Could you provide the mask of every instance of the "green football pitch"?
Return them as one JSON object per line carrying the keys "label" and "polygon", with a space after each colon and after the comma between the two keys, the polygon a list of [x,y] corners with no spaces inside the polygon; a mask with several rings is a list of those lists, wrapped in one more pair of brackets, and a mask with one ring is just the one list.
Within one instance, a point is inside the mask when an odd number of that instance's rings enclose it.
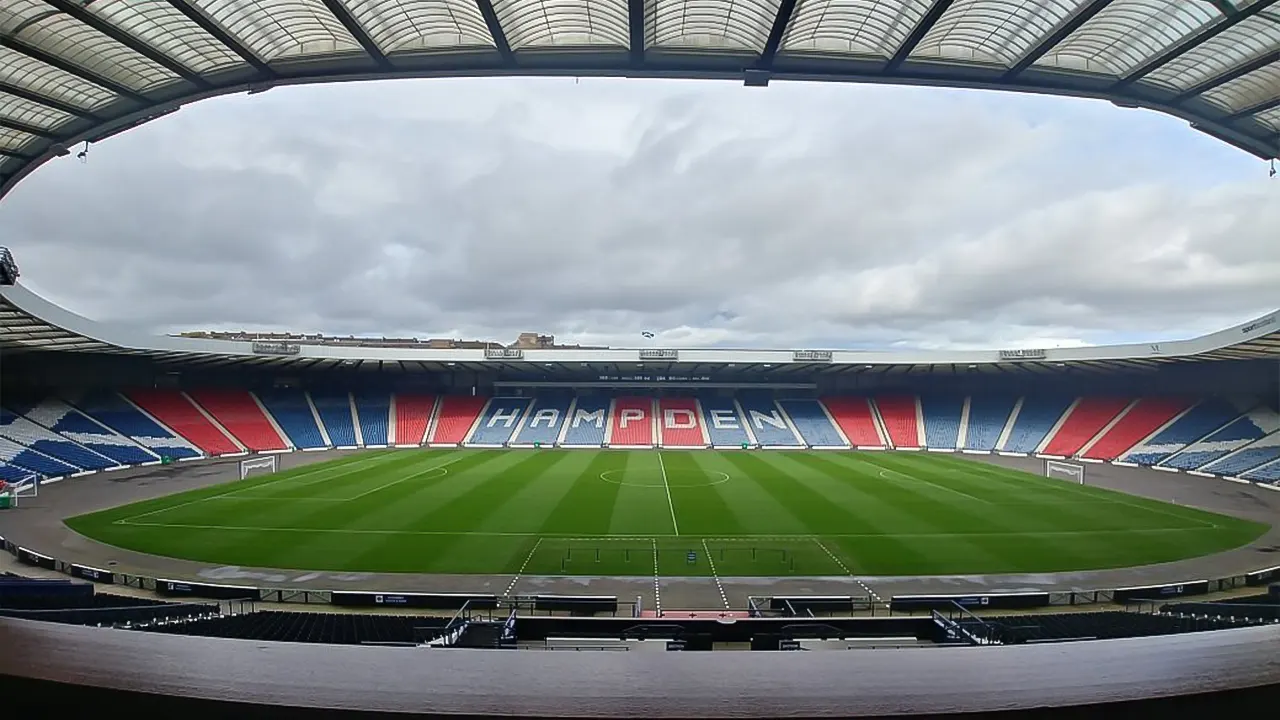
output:
{"label": "green football pitch", "polygon": [[758,576],[905,575],[1063,571],[1143,565],[1208,554],[1246,544],[1267,529],[1256,523],[945,455],[837,452],[528,450],[378,450],[76,517],[67,525],[88,537],[131,550],[210,563],[284,569],[380,572],[625,576]]}

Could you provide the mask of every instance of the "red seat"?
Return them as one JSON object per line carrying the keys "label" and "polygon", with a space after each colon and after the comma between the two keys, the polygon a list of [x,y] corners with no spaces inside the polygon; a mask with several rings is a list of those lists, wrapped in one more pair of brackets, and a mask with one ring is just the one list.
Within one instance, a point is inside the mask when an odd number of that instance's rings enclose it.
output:
{"label": "red seat", "polygon": [[445,444],[457,444],[462,443],[487,403],[487,398],[471,396],[445,396],[440,399],[437,420],[430,442]]}
{"label": "red seat", "polygon": [[230,454],[243,451],[226,434],[207,419],[181,392],[175,390],[142,389],[128,392],[127,396],[137,405],[177,434],[190,442],[208,455]]}
{"label": "red seat", "polygon": [[1175,398],[1146,398],[1141,400],[1108,431],[1083,453],[1085,457],[1107,460],[1113,460],[1121,456],[1189,407],[1189,400]]}
{"label": "red seat", "polygon": [[289,446],[272,424],[249,392],[240,390],[201,390],[190,392],[191,398],[199,404],[246,448],[254,452],[286,450]]}
{"label": "red seat", "polygon": [[919,419],[917,403],[915,396],[883,396],[875,398],[875,402],[885,426],[891,444],[895,447],[922,447],[919,435]]}
{"label": "red seat", "polygon": [[609,441],[612,446],[652,446],[654,442],[653,403],[652,398],[636,397],[620,397],[615,400],[611,421],[611,436]]}
{"label": "red seat", "polygon": [[436,400],[435,396],[406,394],[396,394],[395,399],[396,431],[396,445],[421,445],[424,441]]}
{"label": "red seat", "polygon": [[658,426],[661,445],[668,447],[704,447],[709,444],[704,432],[696,400],[683,398],[665,398],[659,400],[659,409]]}
{"label": "red seat", "polygon": [[829,397],[821,400],[848,440],[854,447],[881,447],[885,444],[877,429],[869,402],[864,397]]}
{"label": "red seat", "polygon": [[1071,457],[1077,454],[1083,446],[1091,440],[1130,403],[1130,399],[1099,397],[1081,398],[1069,413],[1066,419],[1044,447],[1043,454]]}

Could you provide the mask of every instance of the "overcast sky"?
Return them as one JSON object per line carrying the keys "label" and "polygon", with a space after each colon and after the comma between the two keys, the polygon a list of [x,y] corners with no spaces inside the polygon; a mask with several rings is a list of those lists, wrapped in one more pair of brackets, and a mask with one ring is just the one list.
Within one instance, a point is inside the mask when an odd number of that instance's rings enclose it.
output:
{"label": "overcast sky", "polygon": [[647,329],[665,346],[916,347],[1036,347],[1184,337],[1219,329],[1280,307],[1280,182],[1268,180],[1264,163],[1163,116],[1092,101],[930,89],[776,83],[763,91],[729,83],[583,79],[473,79],[408,81],[292,88],[208,101],[91,147],[87,164],[65,157],[35,172],[0,203],[0,225],[31,289],[91,319],[138,323],[162,333],[193,329],[262,329],[512,340],[521,330],[554,333],[560,341],[629,346]]}

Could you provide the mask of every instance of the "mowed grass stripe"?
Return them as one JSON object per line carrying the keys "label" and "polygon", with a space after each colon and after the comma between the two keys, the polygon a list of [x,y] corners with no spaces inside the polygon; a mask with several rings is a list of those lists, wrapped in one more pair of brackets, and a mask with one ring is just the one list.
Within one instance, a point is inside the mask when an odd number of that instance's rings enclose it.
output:
{"label": "mowed grass stripe", "polygon": [[71,519],[68,524],[93,538],[131,549],[212,563],[305,570],[514,574],[528,560],[527,574],[651,575],[653,547],[657,543],[664,575],[709,576],[711,558],[720,576],[863,574],[886,575],[1064,571],[1162,562],[1229,549],[1250,542],[1266,529],[1263,525],[944,455],[855,453],[662,451],[682,536],[675,537],[656,452],[532,450],[412,450],[373,452]]}

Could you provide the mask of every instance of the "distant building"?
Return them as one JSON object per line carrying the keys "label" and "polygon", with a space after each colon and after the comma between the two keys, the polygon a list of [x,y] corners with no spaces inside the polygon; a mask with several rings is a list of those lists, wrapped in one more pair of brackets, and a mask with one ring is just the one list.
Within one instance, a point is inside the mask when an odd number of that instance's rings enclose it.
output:
{"label": "distant building", "polygon": [[559,348],[568,349],[608,349],[603,347],[586,347],[578,345],[556,345],[554,336],[530,332],[521,333],[514,344],[508,345],[492,341],[434,338],[430,339],[344,336],[328,336],[317,333],[266,332],[241,330],[237,331],[191,331],[179,333],[178,337],[255,342],[286,342],[304,345],[321,345],[392,348],[457,349],[475,349],[502,348],[539,349]]}

